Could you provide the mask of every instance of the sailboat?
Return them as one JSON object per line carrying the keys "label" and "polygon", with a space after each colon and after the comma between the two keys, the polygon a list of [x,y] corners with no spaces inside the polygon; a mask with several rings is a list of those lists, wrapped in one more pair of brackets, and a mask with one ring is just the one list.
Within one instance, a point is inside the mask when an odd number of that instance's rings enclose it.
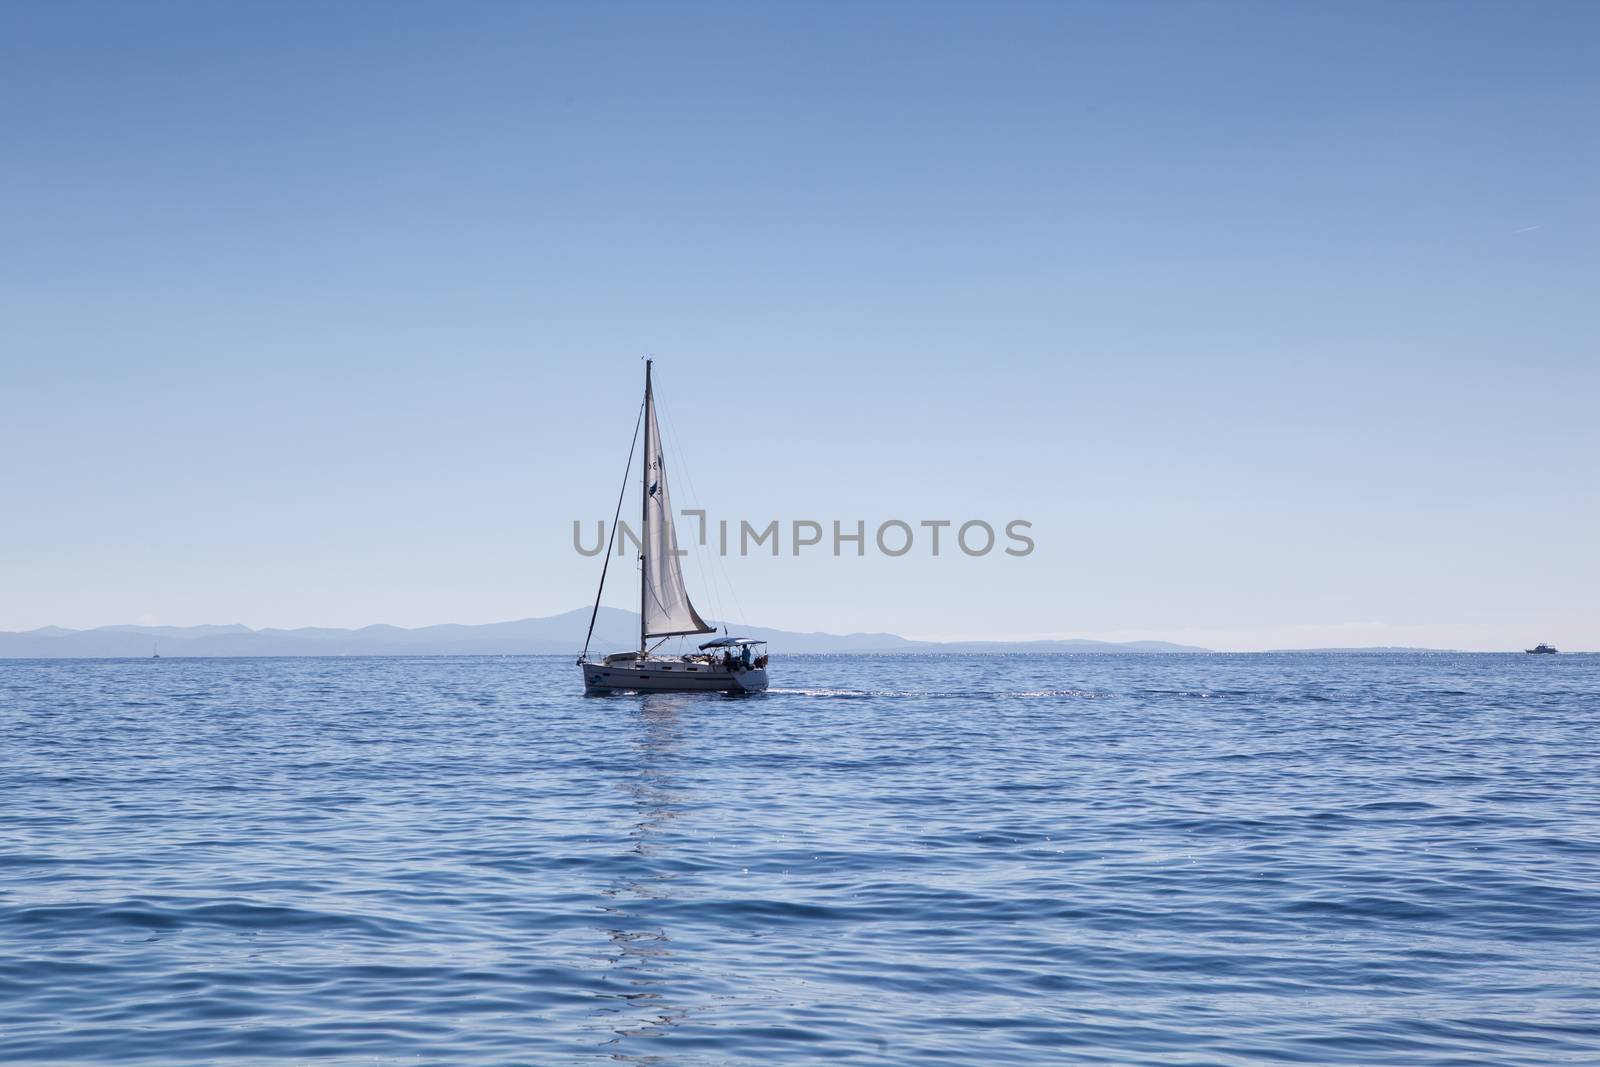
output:
{"label": "sailboat", "polygon": [[[717,633],[697,612],[689,598],[681,570],[652,385],[652,360],[646,360],[644,397],[640,412],[645,448],[641,477],[640,628],[638,648],[591,659],[589,651],[635,450],[630,448],[629,462],[612,527],[584,650],[577,659],[586,692],[639,691],[696,691],[738,693],[760,692],[768,688],[765,641],[724,635],[700,644],[696,653],[673,656],[656,654],[667,638]],[[634,445],[639,441],[639,426],[636,422]]]}

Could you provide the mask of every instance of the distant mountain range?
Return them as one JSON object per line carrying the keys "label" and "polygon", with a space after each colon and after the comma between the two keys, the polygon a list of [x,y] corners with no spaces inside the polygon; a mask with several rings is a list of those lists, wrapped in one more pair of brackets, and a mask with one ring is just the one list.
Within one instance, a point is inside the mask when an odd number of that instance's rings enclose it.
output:
{"label": "distant mountain range", "polygon": [[[314,628],[254,630],[239,624],[183,627],[120,625],[81,630],[47,627],[24,632],[0,632],[0,658],[82,658],[149,657],[158,650],[163,657],[462,655],[577,654],[589,622],[589,607],[553,616],[479,625],[446,624],[410,629],[380,624],[357,629]],[[734,627],[734,635],[769,640],[775,653],[950,652],[1115,652],[1129,653],[1206,652],[1203,648],[1156,641],[1115,643],[1086,640],[1004,642],[995,641],[949,642],[913,641],[890,633],[800,633],[762,627]],[[635,647],[638,639],[638,614],[617,609],[601,608],[590,649],[605,652]]]}

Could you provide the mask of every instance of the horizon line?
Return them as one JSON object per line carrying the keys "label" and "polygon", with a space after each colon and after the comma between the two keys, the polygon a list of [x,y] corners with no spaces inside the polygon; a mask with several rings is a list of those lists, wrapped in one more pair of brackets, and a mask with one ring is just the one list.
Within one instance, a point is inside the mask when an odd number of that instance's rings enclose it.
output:
{"label": "horizon line", "polygon": [[[1061,632],[1034,635],[968,636],[899,634],[888,630],[790,630],[780,626],[739,624],[757,630],[777,630],[799,636],[847,639],[879,637],[927,645],[1018,645],[1083,643],[1122,646],[1161,644],[1214,653],[1260,653],[1314,651],[1403,651],[1487,654],[1526,652],[1526,647],[1469,648],[1399,641],[1332,643],[1325,641],[1298,643],[1288,640],[1257,640],[1246,643],[1251,647],[1212,647],[1232,642],[1207,642],[1205,637],[1157,636],[1143,630]],[[60,637],[72,634],[161,630],[173,631],[223,629],[252,634],[269,633],[291,634],[309,630],[332,631],[355,634],[379,628],[409,633],[444,627],[471,629],[550,620],[573,614],[583,615],[590,609],[579,605],[561,612],[481,622],[436,622],[410,626],[380,621],[351,626],[306,624],[297,626],[253,626],[245,622],[207,623],[118,622],[84,627],[63,626],[52,623],[26,629],[0,630],[4,634],[15,636]],[[603,604],[604,611],[635,617],[638,612]],[[1317,628],[1326,631],[1360,624],[1336,624]],[[1301,630],[1313,628],[1301,625],[1267,629]],[[195,635],[172,634],[175,640],[192,640]],[[719,626],[736,627],[729,620],[717,620]],[[1224,631],[1207,631],[1219,637]],[[1580,650],[1565,654],[1586,654]]]}

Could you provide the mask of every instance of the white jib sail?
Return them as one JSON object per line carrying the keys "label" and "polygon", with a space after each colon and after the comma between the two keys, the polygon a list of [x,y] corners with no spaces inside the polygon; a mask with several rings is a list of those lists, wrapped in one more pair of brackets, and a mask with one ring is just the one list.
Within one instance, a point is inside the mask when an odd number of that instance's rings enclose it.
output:
{"label": "white jib sail", "polygon": [[667,485],[658,425],[655,415],[653,395],[647,394],[644,517],[646,533],[643,549],[643,627],[646,638],[715,632],[696,612],[690,601],[683,581]]}

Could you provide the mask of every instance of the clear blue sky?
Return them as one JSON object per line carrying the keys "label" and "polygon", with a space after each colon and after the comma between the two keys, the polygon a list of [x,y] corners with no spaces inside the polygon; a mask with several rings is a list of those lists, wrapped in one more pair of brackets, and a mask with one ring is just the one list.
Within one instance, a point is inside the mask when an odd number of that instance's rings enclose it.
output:
{"label": "clear blue sky", "polygon": [[1600,649],[1600,392],[1599,6],[1583,3],[1117,4],[7,4],[0,8],[0,488],[0,629],[123,622],[357,625],[488,621],[565,611],[590,599],[596,566],[570,549],[570,521],[610,515],[635,411],[642,353],[653,352],[681,451],[675,503],[737,518],[1029,518],[1039,547],[1031,557],[732,560],[733,615],[779,627],[939,636],[1153,636],[1234,648],[1380,642],[1506,648],[1540,639]]}

